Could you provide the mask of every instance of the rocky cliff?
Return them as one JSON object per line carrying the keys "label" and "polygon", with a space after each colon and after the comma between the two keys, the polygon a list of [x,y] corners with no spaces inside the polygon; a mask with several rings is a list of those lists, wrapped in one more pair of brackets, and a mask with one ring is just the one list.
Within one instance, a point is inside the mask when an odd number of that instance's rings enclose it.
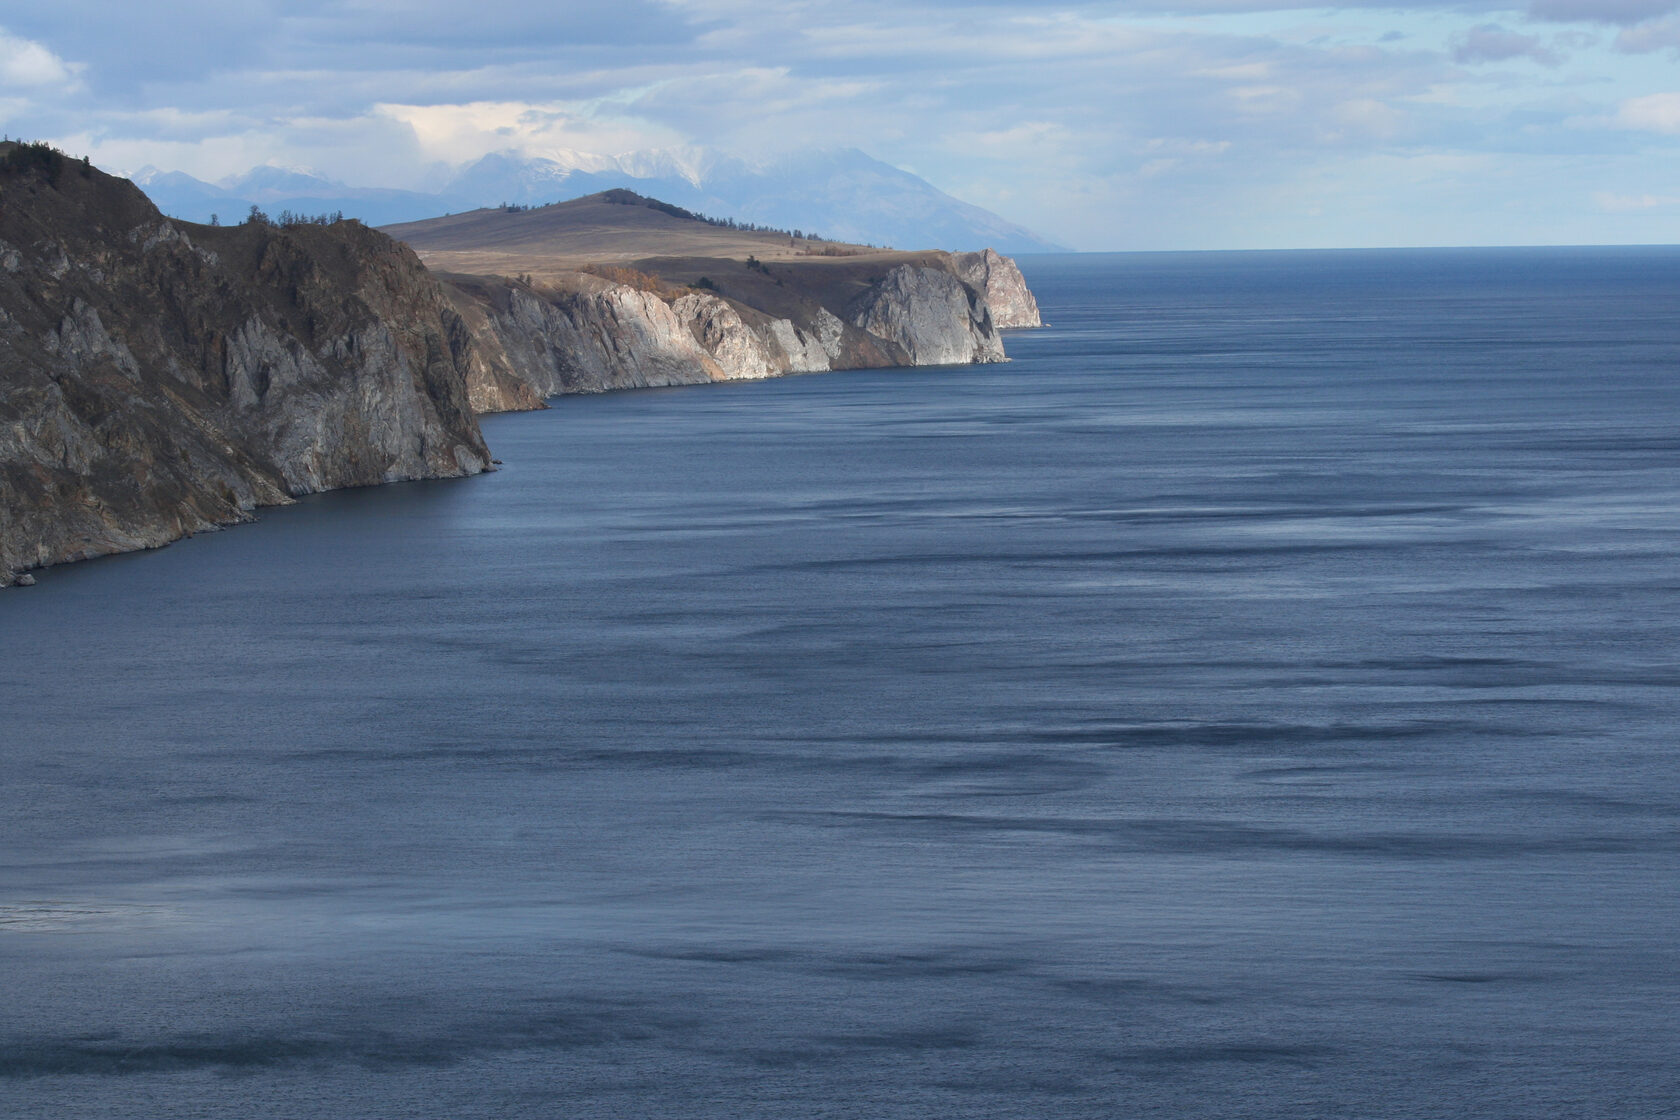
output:
{"label": "rocky cliff", "polygon": [[954,254],[953,261],[955,274],[967,284],[981,293],[991,313],[994,325],[1001,329],[1037,328],[1043,325],[1037,303],[1015,261],[989,248],[981,252]]}
{"label": "rocky cliff", "polygon": [[191,226],[163,218],[133,185],[37,145],[0,144],[0,583],[20,569],[162,544],[183,535],[248,518],[251,508],[322,489],[480,472],[491,462],[465,392],[471,335],[411,250],[355,223],[278,227],[263,221],[225,228]]}
{"label": "rocky cliff", "polygon": [[1006,360],[984,295],[961,281],[953,273],[901,264],[892,270],[855,307],[852,320],[873,335],[897,343],[915,365],[996,362]]}
{"label": "rocky cliff", "polygon": [[453,285],[457,310],[495,336],[492,348],[502,356],[475,375],[474,401],[516,407],[523,394],[508,391],[509,381],[522,381],[534,396],[642,385],[753,378],[833,369],[1006,361],[998,327],[1038,325],[1037,307],[1015,263],[993,251],[961,254],[880,250],[715,221],[621,189],[544,206],[485,209],[390,227]]}
{"label": "rocky cliff", "polygon": [[580,277],[576,287],[540,289],[501,277],[443,277],[452,303],[474,329],[477,357],[469,370],[469,388],[475,407],[486,412],[539,406],[542,398],[561,394],[696,383],[724,379],[723,370],[682,323],[670,304],[651,293],[590,277]]}
{"label": "rocky cliff", "polygon": [[860,305],[851,324],[816,303],[780,318],[705,290],[689,290],[670,298],[580,273],[566,282],[537,285],[496,277],[444,276],[445,288],[477,340],[468,380],[473,405],[482,413],[536,407],[541,398],[560,394],[763,378],[836,369],[1004,360],[1000,342],[978,297],[944,272],[910,270],[893,276]]}
{"label": "rocky cliff", "polygon": [[[495,276],[442,275],[449,298],[478,341],[468,371],[473,406],[483,413],[535,407],[541,398],[567,393],[751,379],[842,369],[1007,361],[985,291],[959,278],[960,256],[923,254],[916,262],[899,264],[864,280],[828,267],[814,277],[795,268],[749,268],[732,261],[708,260],[704,287],[662,284],[663,293],[582,273],[553,274],[538,282]],[[1014,264],[999,257],[994,275],[1006,275]]]}
{"label": "rocky cliff", "polygon": [[133,185],[38,145],[0,144],[0,585],[29,568],[146,547],[248,518],[253,508],[323,489],[480,472],[492,463],[474,414],[537,407],[556,394],[769,377],[833,369],[1005,361],[998,325],[1036,324],[1037,308],[1012,262],[995,254],[788,253],[769,264],[752,256],[661,259],[520,277],[432,274],[409,247],[354,222],[250,221],[235,227],[198,226],[163,218]]}

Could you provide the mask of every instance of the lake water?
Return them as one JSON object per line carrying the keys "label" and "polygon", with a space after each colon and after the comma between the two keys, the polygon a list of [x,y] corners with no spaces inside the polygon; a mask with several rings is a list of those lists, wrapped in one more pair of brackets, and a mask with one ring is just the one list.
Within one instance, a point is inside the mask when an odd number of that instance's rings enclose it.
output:
{"label": "lake water", "polygon": [[1009,337],[1010,366],[862,372],[559,400],[551,412],[491,418],[486,435],[507,467],[493,476],[326,495],[157,552],[56,569],[0,601],[0,1114],[10,1117],[1076,1118],[1680,1117],[1680,249],[1099,256],[1024,260],[1052,328]]}

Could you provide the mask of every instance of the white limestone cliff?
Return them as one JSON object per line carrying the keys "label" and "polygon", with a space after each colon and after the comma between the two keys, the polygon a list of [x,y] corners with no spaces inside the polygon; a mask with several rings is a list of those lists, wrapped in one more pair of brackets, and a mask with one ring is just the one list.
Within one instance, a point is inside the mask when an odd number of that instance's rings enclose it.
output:
{"label": "white limestone cliff", "polygon": [[855,306],[851,320],[873,335],[901,346],[913,365],[966,364],[1006,361],[985,297],[949,272],[906,264],[897,266]]}
{"label": "white limestone cliff", "polygon": [[1036,328],[1043,325],[1036,300],[1015,261],[989,248],[981,252],[955,254],[953,258],[956,273],[963,281],[982,293],[991,312],[994,325],[1000,329]]}

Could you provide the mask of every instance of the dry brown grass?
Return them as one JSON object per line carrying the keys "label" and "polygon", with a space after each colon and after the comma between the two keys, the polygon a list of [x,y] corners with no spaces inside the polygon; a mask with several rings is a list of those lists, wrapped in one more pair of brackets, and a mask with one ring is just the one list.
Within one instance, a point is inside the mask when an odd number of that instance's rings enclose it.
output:
{"label": "dry brown grass", "polygon": [[[445,271],[467,274],[546,274],[577,270],[592,263],[634,267],[654,257],[725,258],[743,262],[749,255],[770,263],[802,257],[802,250],[820,250],[838,244],[831,241],[792,241],[784,234],[717,227],[643,206],[616,205],[591,197],[515,213],[488,209],[386,227],[385,231],[411,245],[430,264]],[[869,251],[863,247],[840,244],[841,249]]]}
{"label": "dry brown grass", "polygon": [[630,267],[610,264],[591,263],[583,266],[579,271],[646,292],[653,294],[668,302],[687,294],[691,290],[688,286],[670,284],[654,274]]}
{"label": "dry brown grass", "polygon": [[801,250],[798,255],[803,256],[838,257],[846,257],[866,255],[875,251],[867,248],[846,246],[834,244],[826,244],[818,247]]}

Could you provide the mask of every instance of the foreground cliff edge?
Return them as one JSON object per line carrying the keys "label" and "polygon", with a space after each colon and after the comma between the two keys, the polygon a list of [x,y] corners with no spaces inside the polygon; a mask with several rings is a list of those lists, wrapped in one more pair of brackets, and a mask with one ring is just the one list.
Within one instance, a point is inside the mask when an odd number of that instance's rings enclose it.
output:
{"label": "foreground cliff edge", "polygon": [[[1037,311],[1012,262],[995,254],[867,253],[826,243],[808,261],[688,255],[659,269],[573,265],[504,236],[511,259],[540,262],[517,276],[462,271],[434,276],[411,247],[353,221],[249,220],[237,226],[202,226],[163,217],[135,186],[41,145],[0,143],[0,587],[32,568],[161,545],[193,533],[250,519],[252,509],[320,490],[414,479],[466,476],[492,468],[475,413],[543,407],[543,398],[561,393],[760,377],[826,369],[1005,360],[997,325],[1036,325]],[[602,202],[598,196],[573,212],[606,205],[704,226],[647,200]],[[529,212],[551,220],[571,203]]]}

